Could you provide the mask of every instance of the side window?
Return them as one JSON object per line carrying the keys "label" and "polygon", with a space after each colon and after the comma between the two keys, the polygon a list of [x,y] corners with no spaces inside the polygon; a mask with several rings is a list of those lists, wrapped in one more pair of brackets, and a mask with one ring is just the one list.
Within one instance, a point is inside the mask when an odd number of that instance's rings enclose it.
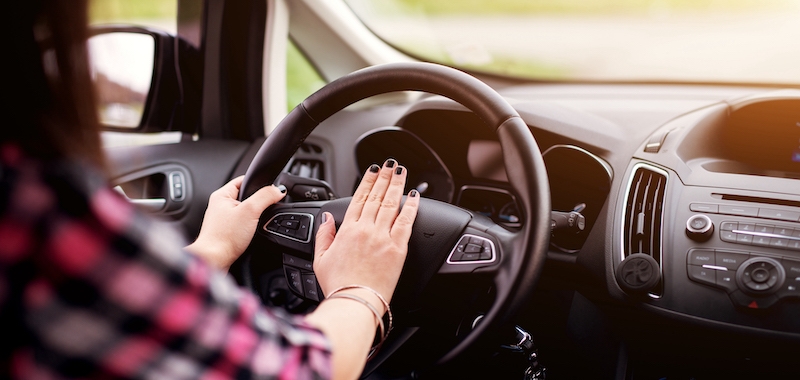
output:
{"label": "side window", "polygon": [[290,111],[307,97],[325,85],[326,83],[301,51],[297,47],[290,39],[287,45],[286,79],[287,89],[287,111]]}

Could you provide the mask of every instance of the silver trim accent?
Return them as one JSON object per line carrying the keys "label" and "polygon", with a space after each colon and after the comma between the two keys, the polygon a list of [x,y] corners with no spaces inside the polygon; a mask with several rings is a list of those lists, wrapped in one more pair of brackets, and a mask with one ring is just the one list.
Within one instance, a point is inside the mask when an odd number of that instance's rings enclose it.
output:
{"label": "silver trim accent", "polygon": [[[451,251],[446,261],[447,264],[457,265],[460,264],[489,264],[495,262],[497,258],[497,253],[496,248],[492,240],[488,238],[482,236],[478,236],[473,234],[463,234],[458,241]],[[459,242],[465,237],[474,237],[482,239],[487,241],[491,244],[492,256],[490,260],[459,261],[451,261]]]}
{"label": "silver trim accent", "polygon": [[[304,244],[310,242],[312,236],[311,231],[313,230],[314,222],[314,215],[306,213],[288,212],[283,213],[279,213],[275,215],[271,218],[263,225],[262,229],[267,232],[287,239],[296,241]],[[266,227],[276,218],[283,215],[296,215],[307,216],[310,218],[309,229],[309,233],[307,238],[305,241],[273,231],[271,231]]]}
{"label": "silver trim accent", "polygon": [[727,271],[729,270],[725,267],[718,266],[714,265],[710,265],[706,264],[701,266],[704,268],[716,270],[723,271]]}
{"label": "silver trim accent", "polygon": [[765,237],[773,238],[777,238],[800,241],[800,237],[780,235],[770,233],[766,233],[751,231],[736,230],[732,230],[733,233],[749,235]]}
{"label": "silver trim accent", "polygon": [[576,150],[587,155],[599,163],[606,171],[609,177],[609,180],[613,180],[613,170],[611,166],[604,160],[598,156],[580,147],[574,145],[566,144],[558,144],[550,147],[542,153],[543,158],[552,150],[559,148],[571,149]]}
{"label": "silver trim accent", "polygon": [[[664,187],[665,187],[664,199],[666,201],[668,193],[669,178],[669,174],[667,171],[647,163],[641,162],[637,162],[632,168],[625,189],[622,207],[622,212],[620,220],[624,228],[625,217],[627,210],[627,202],[634,177],[638,168],[644,168],[663,175],[666,180]],[[620,227],[620,262],[625,259],[625,229]],[[660,274],[662,279],[664,278],[663,267],[663,263],[664,239],[661,239],[661,244],[659,248],[659,261],[658,259]],[[658,232],[663,236],[664,221],[665,213],[662,212],[661,221],[661,230]],[[652,293],[648,293],[648,296],[655,299],[661,298],[661,296]]]}

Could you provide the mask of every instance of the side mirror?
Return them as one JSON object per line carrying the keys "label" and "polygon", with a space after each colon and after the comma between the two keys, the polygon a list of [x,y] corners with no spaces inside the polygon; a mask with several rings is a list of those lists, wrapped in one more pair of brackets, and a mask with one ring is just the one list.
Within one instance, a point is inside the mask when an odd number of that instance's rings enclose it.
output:
{"label": "side mirror", "polygon": [[174,37],[161,31],[137,27],[121,26],[105,26],[93,29],[88,44],[92,74],[98,99],[98,113],[101,124],[108,130],[129,131],[136,129],[144,132],[170,130],[175,109],[180,102],[179,78],[176,70],[174,48]]}

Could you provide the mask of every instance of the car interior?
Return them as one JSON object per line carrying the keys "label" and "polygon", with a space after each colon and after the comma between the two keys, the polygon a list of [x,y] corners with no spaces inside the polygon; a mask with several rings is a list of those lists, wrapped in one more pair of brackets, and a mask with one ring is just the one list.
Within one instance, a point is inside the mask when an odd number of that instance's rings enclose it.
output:
{"label": "car interior", "polygon": [[[272,182],[288,187],[286,200],[264,211],[250,248],[230,270],[237,282],[258,295],[265,305],[297,314],[309,313],[324,298],[313,274],[314,233],[326,210],[340,223],[360,176],[371,164],[394,158],[408,169],[407,190],[418,189],[422,199],[405,266],[393,300],[395,327],[384,346],[367,363],[362,376],[371,379],[461,378],[558,379],[798,379],[800,351],[800,78],[787,78],[784,83],[620,80],[536,80],[432,63],[375,35],[345,0],[176,0],[175,29],[132,23],[96,25],[90,43],[100,95],[112,184],[134,204],[171,223],[191,241],[198,234],[210,193],[234,177],[245,175],[240,200]],[[125,60],[143,60],[145,84],[139,94],[119,89],[114,64],[103,63],[101,50],[143,48]],[[294,47],[323,82],[287,108],[287,70],[292,70],[286,47]]]}

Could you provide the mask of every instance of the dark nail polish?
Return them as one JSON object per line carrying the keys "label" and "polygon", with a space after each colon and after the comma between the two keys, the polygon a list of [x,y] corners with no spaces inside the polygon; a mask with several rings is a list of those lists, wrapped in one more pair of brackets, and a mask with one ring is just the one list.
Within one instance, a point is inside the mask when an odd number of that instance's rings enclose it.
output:
{"label": "dark nail polish", "polygon": [[398,166],[395,171],[395,174],[398,175],[402,174],[403,172],[403,168],[399,166]]}
{"label": "dark nail polish", "polygon": [[285,193],[287,192],[287,188],[283,185],[280,185],[276,187],[280,190],[281,193]]}
{"label": "dark nail polish", "polygon": [[380,168],[377,164],[373,164],[369,167],[369,171],[373,173],[377,173],[380,169]]}
{"label": "dark nail polish", "polygon": [[418,196],[418,191],[414,189],[410,191],[409,196],[413,198]]}
{"label": "dark nail polish", "polygon": [[386,166],[390,168],[391,168],[395,166],[397,162],[393,159],[390,159],[386,161]]}

